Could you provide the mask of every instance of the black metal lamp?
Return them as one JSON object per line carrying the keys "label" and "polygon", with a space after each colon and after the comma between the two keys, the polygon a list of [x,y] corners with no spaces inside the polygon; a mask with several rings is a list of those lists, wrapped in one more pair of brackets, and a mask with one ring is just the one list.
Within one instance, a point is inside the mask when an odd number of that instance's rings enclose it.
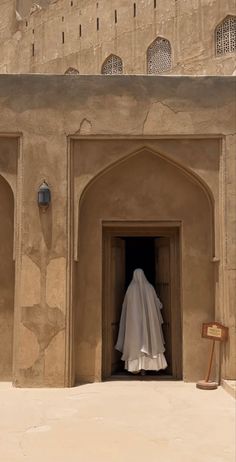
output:
{"label": "black metal lamp", "polygon": [[38,205],[42,212],[45,212],[49,206],[51,201],[51,192],[48,185],[46,181],[44,180],[42,184],[40,186],[38,192]]}

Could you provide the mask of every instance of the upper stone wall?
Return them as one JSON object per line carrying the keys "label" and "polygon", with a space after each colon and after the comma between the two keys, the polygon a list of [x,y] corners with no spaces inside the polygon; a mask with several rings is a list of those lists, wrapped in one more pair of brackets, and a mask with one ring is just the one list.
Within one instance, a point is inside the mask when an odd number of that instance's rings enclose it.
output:
{"label": "upper stone wall", "polygon": [[123,63],[123,74],[147,74],[147,49],[156,37],[163,37],[169,41],[172,49],[172,66],[168,73],[173,74],[192,74],[199,75],[210,74],[231,75],[235,70],[235,53],[228,53],[223,56],[216,56],[215,47],[215,27],[228,15],[236,15],[236,9],[235,0],[139,0],[135,2],[128,0],[40,0],[35,3],[40,4],[42,8],[32,7],[33,0],[18,0],[18,7],[24,19],[18,23],[18,31],[2,41],[2,57],[0,57],[0,73],[65,73],[68,68],[75,68],[82,74],[100,74],[102,66],[107,57],[112,54],[119,56]]}

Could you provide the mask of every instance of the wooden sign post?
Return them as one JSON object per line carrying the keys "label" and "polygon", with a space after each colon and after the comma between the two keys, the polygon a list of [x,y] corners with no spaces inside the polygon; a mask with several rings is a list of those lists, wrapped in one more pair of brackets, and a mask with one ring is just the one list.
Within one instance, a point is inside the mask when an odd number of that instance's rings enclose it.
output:
{"label": "wooden sign post", "polygon": [[203,323],[202,328],[202,338],[207,338],[212,340],[211,352],[209,360],[208,367],[205,379],[197,382],[196,386],[201,389],[208,390],[212,390],[217,388],[218,384],[215,382],[210,380],[211,371],[213,360],[215,345],[215,341],[223,342],[227,340],[228,336],[228,328],[224,326],[217,322],[213,322],[211,323]]}

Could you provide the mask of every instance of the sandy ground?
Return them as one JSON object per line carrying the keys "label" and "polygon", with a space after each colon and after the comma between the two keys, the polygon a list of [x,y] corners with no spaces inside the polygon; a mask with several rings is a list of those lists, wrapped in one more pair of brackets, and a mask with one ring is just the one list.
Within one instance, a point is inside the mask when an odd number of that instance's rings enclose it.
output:
{"label": "sandy ground", "polygon": [[214,391],[204,391],[196,389],[194,384],[186,384],[179,382],[131,381],[133,382],[111,382],[91,384],[69,389],[13,389],[10,384],[2,383],[0,387],[0,462],[140,462],[235,462],[235,400],[221,388]]}

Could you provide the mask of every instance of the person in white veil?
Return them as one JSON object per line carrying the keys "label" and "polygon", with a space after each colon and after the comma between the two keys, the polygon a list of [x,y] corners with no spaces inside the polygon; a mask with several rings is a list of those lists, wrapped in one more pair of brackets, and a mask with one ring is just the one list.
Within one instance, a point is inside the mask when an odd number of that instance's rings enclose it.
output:
{"label": "person in white veil", "polygon": [[164,353],[165,349],[162,328],[163,319],[161,313],[162,304],[157,295],[153,286],[148,282],[142,269],[136,269],[133,274],[133,278],[126,292],[122,308],[118,338],[115,348],[122,353],[122,360],[125,361],[125,369],[134,373],[147,370],[157,371],[166,368],[167,364]]}

